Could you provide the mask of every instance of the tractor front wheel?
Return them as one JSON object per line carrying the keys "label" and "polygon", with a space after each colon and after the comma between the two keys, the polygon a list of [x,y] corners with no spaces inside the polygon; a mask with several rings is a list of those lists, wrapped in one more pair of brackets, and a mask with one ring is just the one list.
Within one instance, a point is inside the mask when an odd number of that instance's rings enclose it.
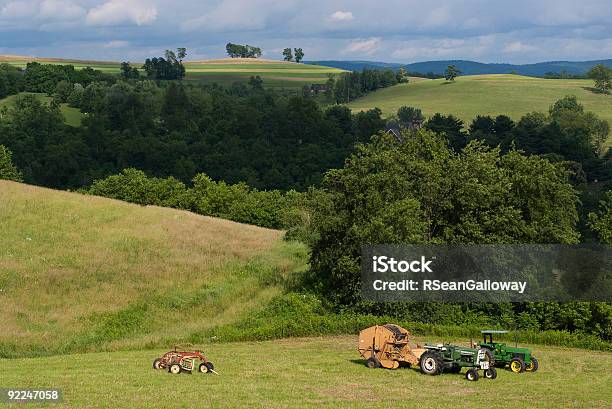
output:
{"label": "tractor front wheel", "polygon": [[537,358],[536,358],[532,356],[529,364],[526,364],[526,369],[524,369],[528,372],[535,372],[538,370],[539,364]]}
{"label": "tractor front wheel", "polygon": [[526,365],[525,367],[525,363],[522,358],[516,357],[510,361],[510,370],[515,373],[521,373],[525,371]]}
{"label": "tractor front wheel", "polygon": [[371,369],[375,369],[380,367],[380,362],[374,357],[370,357],[366,362],[366,366]]}
{"label": "tractor front wheel", "polygon": [[479,375],[477,370],[473,368],[470,368],[466,373],[466,375],[465,376],[468,381],[476,381],[479,379]]}
{"label": "tractor front wheel", "polygon": [[156,370],[162,369],[162,360],[160,358],[156,358],[153,362],[153,369],[157,369]]}
{"label": "tractor front wheel", "polygon": [[439,374],[443,371],[444,365],[441,359],[437,353],[431,351],[427,351],[422,354],[420,358],[419,363],[420,369],[422,373],[433,376]]}
{"label": "tractor front wheel", "polygon": [[496,379],[497,375],[497,372],[495,368],[494,367],[490,367],[489,369],[484,370],[484,374],[485,378],[490,379]]}
{"label": "tractor front wheel", "polygon": [[170,364],[169,371],[170,373],[175,374],[179,374],[181,371],[181,367],[179,364],[175,363],[171,365]]}

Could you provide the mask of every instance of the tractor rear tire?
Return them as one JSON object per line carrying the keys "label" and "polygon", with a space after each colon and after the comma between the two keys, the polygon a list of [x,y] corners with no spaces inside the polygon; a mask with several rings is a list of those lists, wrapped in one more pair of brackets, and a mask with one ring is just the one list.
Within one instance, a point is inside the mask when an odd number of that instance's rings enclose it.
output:
{"label": "tractor rear tire", "polygon": [[528,372],[535,372],[538,370],[539,364],[538,359],[532,356],[531,359],[530,364],[526,365],[526,369],[524,369]]}
{"label": "tractor rear tire", "polygon": [[523,359],[519,357],[514,357],[510,362],[510,370],[515,373],[520,373],[525,372],[525,367],[526,369],[525,363]]}
{"label": "tractor rear tire", "polygon": [[422,373],[428,375],[433,376],[438,375],[443,372],[444,368],[444,364],[438,353],[431,351],[425,351],[421,356],[419,362],[419,366]]}
{"label": "tractor rear tire", "polygon": [[168,371],[173,374],[179,374],[181,371],[181,367],[179,364],[175,363],[171,365],[170,364]]}
{"label": "tractor rear tire", "polygon": [[485,350],[485,354],[487,357],[488,362],[489,360],[489,366],[491,367],[495,366],[495,361],[494,354],[488,349]]}
{"label": "tractor rear tire", "polygon": [[472,368],[471,368],[466,372],[465,376],[468,381],[478,381],[479,377],[478,371],[476,369]]}
{"label": "tractor rear tire", "polygon": [[489,369],[484,370],[484,374],[485,378],[490,379],[496,379],[497,375],[497,372],[495,368],[494,367],[490,367]]}
{"label": "tractor rear tire", "polygon": [[381,368],[380,367],[380,362],[374,357],[370,357],[366,362],[366,366],[371,369]]}
{"label": "tractor rear tire", "polygon": [[161,358],[156,358],[153,362],[153,369],[157,369],[156,370],[162,369],[162,365],[161,367],[162,362]]}

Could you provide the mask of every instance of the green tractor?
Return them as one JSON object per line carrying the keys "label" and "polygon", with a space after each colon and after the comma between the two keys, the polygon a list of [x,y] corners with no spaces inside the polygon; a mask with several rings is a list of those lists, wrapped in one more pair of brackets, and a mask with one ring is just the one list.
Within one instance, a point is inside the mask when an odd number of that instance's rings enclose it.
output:
{"label": "green tractor", "polygon": [[493,341],[493,334],[499,334],[508,333],[508,331],[500,330],[482,330],[483,338],[483,342],[478,345],[482,348],[485,348],[493,353],[494,365],[498,367],[504,367],[508,366],[511,371],[515,373],[528,372],[535,372],[538,368],[538,360],[533,356],[528,348],[513,347],[506,344]]}
{"label": "green tractor", "polygon": [[428,375],[438,375],[444,372],[455,373],[460,373],[463,367],[468,368],[465,374],[466,379],[470,381],[477,381],[480,377],[478,370],[483,370],[484,377],[488,379],[494,379],[498,376],[496,370],[493,364],[493,355],[488,349],[484,348],[477,349],[449,344],[440,344],[436,345],[424,345],[425,351],[420,355],[419,364],[421,372]]}

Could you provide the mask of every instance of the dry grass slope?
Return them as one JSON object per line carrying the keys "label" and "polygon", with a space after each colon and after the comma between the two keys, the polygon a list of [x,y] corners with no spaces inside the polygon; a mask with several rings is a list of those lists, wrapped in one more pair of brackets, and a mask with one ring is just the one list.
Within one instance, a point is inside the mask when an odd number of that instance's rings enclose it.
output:
{"label": "dry grass slope", "polygon": [[124,348],[155,344],[215,325],[230,323],[252,309],[260,307],[281,290],[278,286],[264,284],[270,275],[284,276],[304,264],[303,249],[295,244],[281,243],[281,232],[166,208],[144,207],[103,198],[52,190],[0,180],[0,308],[3,328],[0,334],[0,355],[19,355],[24,351],[59,352]]}

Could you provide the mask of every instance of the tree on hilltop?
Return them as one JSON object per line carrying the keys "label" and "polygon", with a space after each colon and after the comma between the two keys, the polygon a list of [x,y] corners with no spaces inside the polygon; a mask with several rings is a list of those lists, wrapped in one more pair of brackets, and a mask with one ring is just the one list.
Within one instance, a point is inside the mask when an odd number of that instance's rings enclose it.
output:
{"label": "tree on hilltop", "polygon": [[455,78],[461,74],[461,72],[457,67],[453,65],[449,65],[445,71],[445,79],[448,81],[454,81]]}

